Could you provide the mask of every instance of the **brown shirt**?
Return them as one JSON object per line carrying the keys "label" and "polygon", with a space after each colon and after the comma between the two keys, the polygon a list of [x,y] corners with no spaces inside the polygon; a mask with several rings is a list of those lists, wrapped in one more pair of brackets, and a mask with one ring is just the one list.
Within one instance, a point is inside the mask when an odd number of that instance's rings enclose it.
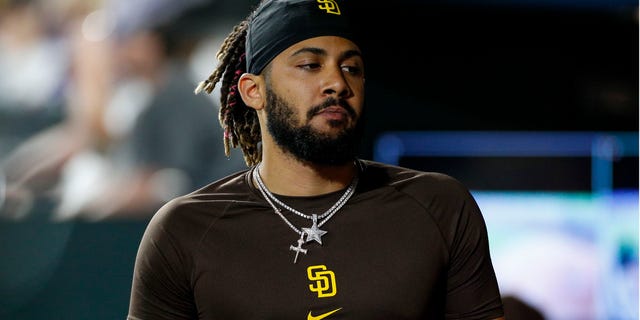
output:
{"label": "brown shirt", "polygon": [[[293,263],[295,252],[289,249],[300,238],[274,211],[251,182],[251,170],[243,171],[213,183],[188,195],[172,200],[154,215],[143,237],[136,260],[128,319],[348,319],[492,319],[503,315],[502,304],[490,256],[485,223],[476,202],[466,188],[452,177],[360,160],[362,169],[356,193],[321,229],[328,232],[322,238],[322,245],[315,242],[306,243],[307,254],[299,254],[297,263]],[[307,214],[321,214],[337,201],[343,191],[312,197],[277,197],[285,203]],[[311,221],[284,210],[285,217],[298,228],[311,226]]]}

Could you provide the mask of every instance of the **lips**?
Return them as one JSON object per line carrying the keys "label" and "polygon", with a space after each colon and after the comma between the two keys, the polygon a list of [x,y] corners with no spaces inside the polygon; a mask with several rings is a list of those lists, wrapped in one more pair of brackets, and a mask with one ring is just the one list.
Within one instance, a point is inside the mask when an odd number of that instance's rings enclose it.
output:
{"label": "lips", "polygon": [[307,120],[311,121],[312,118],[316,117],[320,117],[328,120],[335,121],[346,121],[349,119],[356,119],[357,117],[355,110],[345,101],[331,97],[325,100],[324,103],[315,106],[308,110],[307,115]]}
{"label": "lips", "polygon": [[323,109],[318,112],[319,114],[324,113],[339,113],[343,114],[348,115],[348,112],[343,107],[339,106],[331,106]]}
{"label": "lips", "polygon": [[348,111],[342,107],[338,106],[332,106],[322,109],[316,114],[332,120],[342,120],[346,119],[349,115]]}

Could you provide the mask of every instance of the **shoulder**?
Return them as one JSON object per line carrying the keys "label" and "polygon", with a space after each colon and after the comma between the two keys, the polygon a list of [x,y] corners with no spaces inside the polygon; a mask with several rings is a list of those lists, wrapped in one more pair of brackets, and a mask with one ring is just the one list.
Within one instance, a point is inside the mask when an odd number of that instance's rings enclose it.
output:
{"label": "shoulder", "polygon": [[416,196],[425,195],[444,197],[466,197],[470,196],[468,188],[460,181],[456,178],[444,173],[422,171],[395,165],[391,165],[368,160],[362,160],[362,163],[365,168],[365,178],[371,187],[389,186],[401,192]]}
{"label": "shoulder", "polygon": [[380,196],[384,194],[396,194],[393,198],[416,205],[437,224],[446,238],[450,238],[453,234],[457,233],[456,228],[468,222],[476,224],[483,224],[483,217],[477,203],[468,188],[456,178],[446,174],[437,172],[426,172],[398,166],[369,161],[362,163],[366,166],[363,176],[366,181],[365,188],[369,188],[372,195]]}
{"label": "shoulder", "polygon": [[179,235],[183,237],[196,237],[205,233],[208,227],[216,220],[225,215],[230,206],[237,202],[248,201],[251,195],[247,185],[246,176],[247,169],[227,176],[188,194],[172,199],[164,205],[154,214],[149,223],[148,228],[149,232]]}

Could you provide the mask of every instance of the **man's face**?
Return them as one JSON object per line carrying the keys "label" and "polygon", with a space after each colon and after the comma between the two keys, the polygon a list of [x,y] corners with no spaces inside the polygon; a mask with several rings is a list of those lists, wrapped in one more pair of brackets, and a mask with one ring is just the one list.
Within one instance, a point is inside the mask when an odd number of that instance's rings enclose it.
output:
{"label": "man's face", "polygon": [[[278,145],[286,152],[293,155],[296,159],[322,165],[340,165],[352,160],[356,153],[361,131],[356,120],[352,126],[344,126],[342,120],[331,119],[327,120],[329,125],[338,128],[338,132],[334,130],[330,133],[318,131],[310,124],[312,118],[317,116],[316,110],[322,110],[329,104],[333,105],[337,104],[330,99],[325,104],[313,107],[307,114],[307,124],[296,126],[297,118],[296,110],[269,88],[267,88],[267,128]],[[349,118],[355,118],[355,111],[350,107],[346,107]]]}
{"label": "man's face", "polygon": [[364,96],[364,75],[363,62],[357,46],[350,41],[339,37],[317,37],[300,42],[287,49],[273,60],[267,75],[266,98],[267,128],[277,144],[284,150],[300,160],[322,165],[338,165],[351,161],[355,155],[361,131],[359,118],[362,112]]}

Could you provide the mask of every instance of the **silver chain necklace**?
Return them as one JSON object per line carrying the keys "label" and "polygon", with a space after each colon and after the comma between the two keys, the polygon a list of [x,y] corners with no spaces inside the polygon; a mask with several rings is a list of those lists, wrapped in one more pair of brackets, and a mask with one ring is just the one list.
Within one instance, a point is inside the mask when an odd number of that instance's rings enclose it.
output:
{"label": "silver chain necklace", "polygon": [[[270,205],[278,216],[295,232],[300,235],[296,246],[290,245],[290,250],[297,252],[293,261],[295,264],[300,253],[306,254],[308,250],[302,248],[303,243],[315,241],[322,245],[321,237],[328,232],[318,228],[327,222],[340,208],[342,208],[354,193],[358,182],[358,174],[354,177],[351,183],[339,200],[329,209],[319,216],[315,214],[307,215],[287,205],[281,201],[270,192],[262,180],[258,171],[259,166],[256,166],[252,173],[254,179],[257,183],[259,189],[265,199]],[[281,211],[274,203],[275,202],[287,210],[301,217],[312,220],[312,226],[309,228],[297,228],[283,215]]]}

